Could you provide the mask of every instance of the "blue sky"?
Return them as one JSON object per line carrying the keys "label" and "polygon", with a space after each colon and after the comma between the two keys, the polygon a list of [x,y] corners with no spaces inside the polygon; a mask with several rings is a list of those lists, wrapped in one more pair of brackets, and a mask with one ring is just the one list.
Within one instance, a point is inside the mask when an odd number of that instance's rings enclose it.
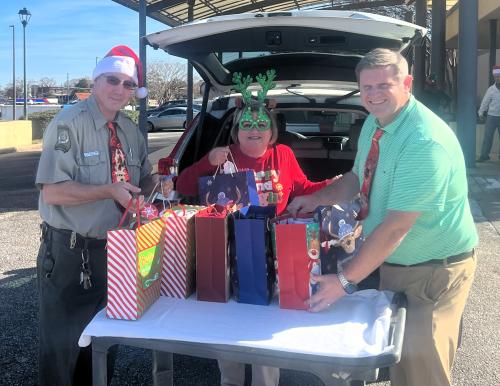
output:
{"label": "blue sky", "polygon": [[[16,78],[23,78],[23,29],[17,12],[25,7],[31,12],[32,16],[26,28],[27,79],[36,81],[44,77],[54,78],[58,85],[66,82],[67,72],[70,79],[90,76],[95,65],[96,57],[102,58],[113,46],[123,44],[130,46],[138,54],[139,45],[138,40],[138,13],[110,0],[1,0],[0,10],[0,88],[12,82],[12,29],[8,25],[15,25]],[[169,61],[181,61],[181,59],[169,56],[164,51],[156,51],[147,46],[147,62],[158,60]],[[148,18],[147,34],[167,29],[166,25]]]}

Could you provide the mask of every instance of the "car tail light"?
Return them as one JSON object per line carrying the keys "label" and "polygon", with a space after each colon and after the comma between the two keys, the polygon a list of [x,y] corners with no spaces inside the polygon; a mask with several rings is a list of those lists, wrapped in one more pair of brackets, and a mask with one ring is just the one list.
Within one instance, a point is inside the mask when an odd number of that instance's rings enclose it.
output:
{"label": "car tail light", "polygon": [[164,175],[168,175],[172,174],[177,175],[177,165],[175,161],[178,152],[181,145],[186,139],[188,137],[188,133],[195,128],[199,121],[199,112],[191,122],[186,128],[172,150],[169,156],[162,158],[158,161],[158,174]]}
{"label": "car tail light", "polygon": [[168,156],[168,157],[161,158],[158,162],[158,174],[163,175],[169,175],[174,173],[173,169],[174,165],[174,160],[172,157]]}

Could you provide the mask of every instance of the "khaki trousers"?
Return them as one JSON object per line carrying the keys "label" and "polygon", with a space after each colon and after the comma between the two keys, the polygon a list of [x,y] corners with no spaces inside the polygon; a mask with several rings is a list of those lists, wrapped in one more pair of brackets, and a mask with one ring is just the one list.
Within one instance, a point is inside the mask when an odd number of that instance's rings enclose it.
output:
{"label": "khaki trousers", "polygon": [[[221,386],[244,386],[245,382],[245,364],[236,362],[219,360],[218,362],[221,375]],[[252,386],[278,386],[279,382],[280,372],[280,368],[252,365]]]}
{"label": "khaki trousers", "polygon": [[408,301],[407,314],[401,361],[390,369],[391,386],[451,386],[451,370],[457,347],[461,317],[473,281],[476,264],[476,257],[472,256],[466,260],[444,266],[435,264],[424,265],[415,267],[400,267],[383,264],[380,269],[380,289],[406,293]]}

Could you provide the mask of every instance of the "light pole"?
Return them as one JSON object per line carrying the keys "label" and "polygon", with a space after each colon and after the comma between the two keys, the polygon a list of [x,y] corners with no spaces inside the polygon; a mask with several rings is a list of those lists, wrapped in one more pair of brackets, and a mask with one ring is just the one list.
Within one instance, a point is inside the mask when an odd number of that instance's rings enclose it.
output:
{"label": "light pole", "polygon": [[31,17],[31,14],[25,7],[18,12],[18,14],[21,22],[23,26],[23,39],[24,61],[24,119],[26,120],[28,119],[27,114],[27,94],[26,71],[26,45],[25,32],[26,26]]}
{"label": "light pole", "polygon": [[17,98],[16,91],[15,68],[15,26],[13,25],[9,25],[12,29],[12,34],[13,54],[13,113],[12,111],[13,116],[12,120],[16,120],[16,96]]}

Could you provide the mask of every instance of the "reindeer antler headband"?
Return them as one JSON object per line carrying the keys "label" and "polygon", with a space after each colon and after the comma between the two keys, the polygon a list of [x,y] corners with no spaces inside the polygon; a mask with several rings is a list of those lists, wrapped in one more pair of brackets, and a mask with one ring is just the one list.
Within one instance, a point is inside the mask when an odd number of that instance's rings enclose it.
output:
{"label": "reindeer antler headband", "polygon": [[256,77],[256,80],[261,87],[257,94],[257,98],[259,106],[256,119],[252,113],[252,95],[248,88],[254,79],[249,75],[243,77],[241,73],[234,73],[233,76],[234,89],[241,93],[243,101],[245,105],[244,110],[239,122],[239,129],[248,131],[256,128],[260,131],[264,131],[269,129],[271,125],[271,121],[268,115],[265,111],[265,101],[268,91],[275,87],[276,85],[273,81],[276,76],[276,72],[274,69],[266,70],[265,76],[259,73]]}

